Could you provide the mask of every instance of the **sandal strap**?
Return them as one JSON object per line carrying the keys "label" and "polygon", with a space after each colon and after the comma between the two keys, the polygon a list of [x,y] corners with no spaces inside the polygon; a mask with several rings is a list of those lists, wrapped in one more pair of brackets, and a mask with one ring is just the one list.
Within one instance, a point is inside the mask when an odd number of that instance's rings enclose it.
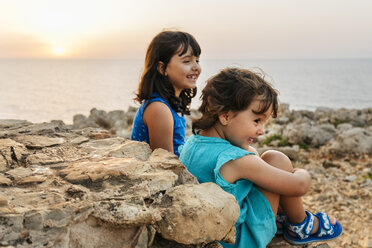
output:
{"label": "sandal strap", "polygon": [[298,238],[303,239],[309,237],[312,231],[314,226],[314,222],[315,218],[314,215],[307,211],[305,211],[307,216],[303,222],[299,224],[294,224],[287,222],[287,229],[291,231],[296,234]]}
{"label": "sandal strap", "polygon": [[315,235],[319,237],[321,237],[334,234],[334,229],[329,219],[329,217],[327,214],[320,212],[314,215],[319,219],[319,227],[317,232]]}

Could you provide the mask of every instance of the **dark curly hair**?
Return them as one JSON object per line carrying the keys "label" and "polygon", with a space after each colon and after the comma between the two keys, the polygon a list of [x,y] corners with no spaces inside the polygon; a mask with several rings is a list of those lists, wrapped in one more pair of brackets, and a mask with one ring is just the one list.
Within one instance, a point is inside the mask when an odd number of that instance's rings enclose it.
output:
{"label": "dark curly hair", "polygon": [[190,113],[190,108],[191,100],[196,94],[196,88],[190,89],[186,89],[181,92],[179,97],[175,96],[175,91],[173,86],[167,77],[158,72],[158,66],[159,62],[163,63],[165,69],[173,56],[177,53],[181,56],[186,53],[190,46],[191,47],[193,55],[197,57],[201,55],[201,48],[193,36],[185,32],[177,31],[163,31],[154,37],[148,47],[146,55],[144,71],[141,78],[135,100],[141,103],[145,100],[151,99],[154,92],[158,93],[163,99],[167,100],[172,108],[177,112],[188,114]]}
{"label": "dark curly hair", "polygon": [[278,93],[269,83],[265,81],[263,75],[245,69],[233,68],[226,68],[208,80],[206,85],[202,92],[201,98],[202,103],[198,110],[203,114],[201,118],[193,121],[192,126],[192,131],[195,135],[196,130],[206,130],[212,127],[217,122],[219,114],[230,111],[240,111],[245,110],[258,96],[263,103],[255,114],[260,114],[264,113],[272,106],[273,111],[271,115],[275,118],[277,116],[278,108]]}

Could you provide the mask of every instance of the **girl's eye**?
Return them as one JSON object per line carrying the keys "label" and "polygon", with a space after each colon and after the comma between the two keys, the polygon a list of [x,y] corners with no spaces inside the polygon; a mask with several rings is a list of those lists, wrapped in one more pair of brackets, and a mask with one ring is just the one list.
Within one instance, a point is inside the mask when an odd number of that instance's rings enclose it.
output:
{"label": "girl's eye", "polygon": [[186,60],[182,62],[186,63],[189,63],[191,61],[188,60]]}
{"label": "girl's eye", "polygon": [[255,123],[259,123],[260,121],[260,119],[258,119],[254,120]]}
{"label": "girl's eye", "polygon": [[198,60],[195,61],[199,64],[200,61]]}

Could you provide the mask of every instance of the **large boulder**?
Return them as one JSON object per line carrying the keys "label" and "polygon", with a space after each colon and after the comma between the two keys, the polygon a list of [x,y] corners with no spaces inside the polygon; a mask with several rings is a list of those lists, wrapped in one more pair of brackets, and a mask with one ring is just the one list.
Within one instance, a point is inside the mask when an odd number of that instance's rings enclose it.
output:
{"label": "large boulder", "polygon": [[157,223],[159,231],[164,238],[176,241],[185,244],[194,244],[211,242],[215,240],[221,240],[230,243],[234,243],[236,232],[234,225],[239,216],[240,209],[235,200],[234,196],[224,191],[217,185],[213,183],[206,183],[198,185],[180,185],[168,191],[160,203],[160,207],[164,208],[163,212],[164,218]]}
{"label": "large boulder", "polygon": [[319,147],[323,145],[336,136],[336,130],[334,126],[330,124],[313,125],[307,122],[297,124],[293,124],[291,123],[286,126],[283,131],[283,136],[287,138],[290,143],[295,144],[307,144],[315,147]]}
{"label": "large boulder", "polygon": [[[3,137],[0,142],[0,247],[56,247],[60,248],[75,247],[83,248],[116,247],[133,247],[138,248],[153,247],[220,247],[214,240],[222,240],[233,242],[235,233],[234,224],[239,214],[239,207],[233,196],[225,192],[215,184],[199,184],[175,155],[160,148],[152,152],[148,144],[114,136],[102,129],[89,127],[80,129],[72,129],[59,122],[36,124],[12,121],[0,122],[0,133]],[[187,235],[180,235],[187,229]]]}
{"label": "large boulder", "polygon": [[350,128],[352,129],[347,129],[343,132],[339,133],[336,138],[328,143],[322,150],[326,153],[333,154],[338,156],[342,156],[345,154],[352,154],[357,155],[368,154],[372,154],[372,132],[362,128]]}

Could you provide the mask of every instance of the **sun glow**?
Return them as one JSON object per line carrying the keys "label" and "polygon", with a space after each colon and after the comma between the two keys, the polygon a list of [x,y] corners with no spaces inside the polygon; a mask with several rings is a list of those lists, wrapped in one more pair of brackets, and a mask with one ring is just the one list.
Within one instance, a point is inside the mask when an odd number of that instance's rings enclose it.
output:
{"label": "sun glow", "polygon": [[60,46],[58,46],[53,49],[53,54],[57,56],[62,56],[66,54],[66,52],[64,48]]}

